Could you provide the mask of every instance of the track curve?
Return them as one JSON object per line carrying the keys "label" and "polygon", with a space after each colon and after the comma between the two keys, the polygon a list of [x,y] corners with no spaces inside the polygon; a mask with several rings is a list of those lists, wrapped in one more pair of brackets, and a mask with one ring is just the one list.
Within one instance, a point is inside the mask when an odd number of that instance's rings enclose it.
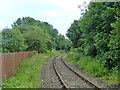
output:
{"label": "track curve", "polygon": [[[70,66],[66,63],[64,61],[62,58],[62,56],[66,55],[65,54],[61,54],[63,55],[57,56],[55,57],[53,61],[53,66],[57,76],[58,76],[59,80],[61,83],[64,89],[68,89],[72,87],[73,88],[79,88],[81,87],[79,87],[81,83],[82,84],[85,84],[83,86],[82,88],[82,85],[81,86],[82,89],[84,87],[85,89],[85,87],[88,88],[94,88],[96,90],[102,90],[101,87],[98,86],[94,84],[93,83],[82,76]],[[79,86],[76,86],[74,87],[69,85],[73,85],[72,84],[68,83],[72,81],[68,79],[66,79],[67,77],[66,78],[65,73],[68,73],[69,71],[69,74],[67,74],[73,78],[70,79],[74,78],[75,80],[71,80],[74,81],[74,83],[79,85]]]}

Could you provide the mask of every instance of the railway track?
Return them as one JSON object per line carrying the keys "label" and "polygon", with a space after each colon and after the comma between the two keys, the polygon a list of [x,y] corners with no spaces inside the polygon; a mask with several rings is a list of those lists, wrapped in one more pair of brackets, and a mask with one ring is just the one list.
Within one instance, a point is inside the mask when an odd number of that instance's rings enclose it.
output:
{"label": "railway track", "polygon": [[[69,75],[73,75],[73,73],[76,78],[76,79],[80,79],[83,81],[77,80],[74,81],[78,83],[74,83],[76,84],[80,83],[78,84],[85,83],[84,85],[88,85],[89,86],[88,89],[90,86],[91,89],[98,90],[102,90],[101,87],[98,86],[93,83],[84,77],[82,76],[69,65],[62,59],[63,54],[58,61],[57,57],[58,59],[58,56],[56,56],[53,60],[53,67],[57,76],[58,76],[59,81],[60,81],[62,86],[63,86],[64,89],[69,90],[71,87],[69,83],[67,83],[71,81],[65,79],[64,77],[65,73],[63,70],[63,72],[59,72],[62,70],[58,68],[60,67],[60,66],[65,70],[69,71],[71,74]],[[72,87],[75,88],[77,87]],[[59,67],[58,66],[59,64]],[[63,65],[65,66],[62,66]],[[72,77],[71,78],[72,80]],[[81,82],[78,82],[79,81]]]}

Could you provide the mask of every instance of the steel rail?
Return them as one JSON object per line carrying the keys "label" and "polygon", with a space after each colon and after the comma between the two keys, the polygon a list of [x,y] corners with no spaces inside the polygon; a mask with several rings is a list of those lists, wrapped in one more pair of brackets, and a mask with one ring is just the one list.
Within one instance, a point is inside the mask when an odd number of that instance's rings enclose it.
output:
{"label": "steel rail", "polygon": [[[79,77],[84,81],[87,83],[90,83],[88,84],[92,86],[95,87],[95,90],[105,90],[103,89],[99,86],[95,85],[94,83],[87,79],[83,76],[81,75],[68,64],[64,61],[62,57],[61,58],[62,63],[63,62],[66,67],[68,67],[68,70],[69,68],[72,72],[73,70],[73,73],[77,75]],[[53,67],[57,76],[58,76],[59,80],[60,81],[62,86],[63,86],[64,89],[69,90],[68,87],[62,78],[59,72],[58,71],[57,66],[56,68],[56,63],[55,59],[59,56],[55,56],[53,59]]]}
{"label": "steel rail", "polygon": [[81,75],[76,71],[69,65],[64,61],[62,57],[61,56],[61,61],[72,71],[84,81],[87,83],[88,83],[94,87],[95,87],[96,90],[102,90],[102,88],[96,85],[87,79],[83,76]]}
{"label": "steel rail", "polygon": [[61,83],[64,89],[69,90],[67,85],[65,83],[58,71],[58,69],[57,69],[55,60],[57,56],[55,57],[54,57],[53,61],[53,65],[55,72],[59,79],[59,80]]}

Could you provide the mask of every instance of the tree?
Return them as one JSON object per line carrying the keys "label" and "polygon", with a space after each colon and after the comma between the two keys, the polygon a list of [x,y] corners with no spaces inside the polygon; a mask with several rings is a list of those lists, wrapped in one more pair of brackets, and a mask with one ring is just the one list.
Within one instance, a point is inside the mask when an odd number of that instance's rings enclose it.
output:
{"label": "tree", "polygon": [[46,32],[51,36],[52,42],[53,43],[49,42],[48,45],[49,49],[51,49],[51,45],[54,49],[56,45],[55,40],[55,39],[58,35],[58,33],[57,29],[54,29],[52,25],[46,22],[42,22],[38,20],[32,19],[34,18],[26,17],[22,17],[24,18],[19,18],[14,22],[12,26],[14,27],[12,28],[19,29],[22,34],[26,33],[27,31],[34,30],[34,27],[32,26],[36,26],[40,28],[45,32]]}
{"label": "tree", "polygon": [[116,22],[111,24],[112,27],[114,28],[111,32],[110,37],[110,41],[108,46],[109,46],[111,50],[120,50],[120,18],[116,17],[117,19],[117,21]]}
{"label": "tree", "polygon": [[44,29],[43,31],[40,27],[36,26],[33,26],[34,30],[31,30],[27,32],[23,35],[25,39],[25,43],[28,47],[27,46],[27,50],[31,51],[29,50],[36,50],[40,52],[46,52],[47,49],[51,49],[52,47],[51,43],[52,44],[51,38],[47,32],[46,33]]}
{"label": "tree", "polygon": [[21,25],[30,25],[41,26],[42,25],[40,21],[38,20],[33,19],[35,18],[28,17],[24,17],[22,18],[18,18],[12,25],[12,27],[15,27]]}
{"label": "tree", "polygon": [[22,35],[19,31],[20,30],[10,29],[3,29],[2,34],[2,51],[3,53],[7,52],[5,53],[11,52],[15,52],[24,51],[26,49],[26,45],[24,45],[24,39]]}
{"label": "tree", "polygon": [[81,33],[80,27],[77,20],[76,19],[72,25],[71,23],[71,26],[68,30],[66,34],[68,38],[72,41],[73,47],[76,47],[74,48],[79,47],[80,44],[81,46],[80,42],[81,43],[79,39],[82,37],[82,31]]}
{"label": "tree", "polygon": [[119,52],[119,47],[120,43],[119,39],[120,37],[119,32],[119,20],[118,20],[114,17],[118,17],[120,15],[118,14],[119,8],[119,3],[117,2],[90,2],[88,9],[84,10],[83,16],[77,21],[74,21],[73,25],[72,23],[71,25],[67,32],[67,37],[72,41],[72,45],[74,48],[78,48],[79,52],[85,55],[91,56],[98,59],[103,63],[104,63],[104,65],[110,69],[116,65],[116,62],[118,62],[119,58],[117,53]]}
{"label": "tree", "polygon": [[66,39],[65,39],[64,35],[59,34],[57,38],[55,39],[56,45],[56,50],[64,50],[69,51],[71,47],[71,43],[70,40]]}
{"label": "tree", "polygon": [[[20,37],[23,41],[23,43],[22,43],[22,41],[20,45],[22,44],[23,44],[24,43],[26,46],[25,50],[29,51],[34,50],[36,50],[40,52],[46,52],[46,50],[52,50],[53,48],[59,50],[65,50],[65,49],[69,50],[70,46],[69,40],[65,39],[66,38],[62,35],[58,35],[58,33],[57,29],[54,29],[52,25],[46,22],[42,22],[38,20],[36,20],[33,18],[28,17],[24,17],[22,18],[18,18],[12,25],[12,29],[10,29],[4,30],[5,35],[4,36],[4,44],[3,42],[4,47],[4,51],[6,52],[10,52],[19,51],[21,50],[21,47],[22,46],[19,46],[18,49],[20,48],[20,50],[15,50],[17,49],[15,47],[15,49],[11,47],[6,43],[9,43],[10,42],[13,47],[16,42],[13,42],[15,38],[12,37],[18,37],[19,34],[20,36]],[[5,40],[6,38],[6,36],[11,38],[9,39],[11,40]],[[11,36],[8,36],[12,34],[17,34],[15,35],[14,35],[10,37]],[[7,34],[8,32],[9,34],[9,35]],[[19,38],[18,40],[20,41]],[[23,51],[23,48],[22,49]],[[12,50],[9,50],[10,49]]]}

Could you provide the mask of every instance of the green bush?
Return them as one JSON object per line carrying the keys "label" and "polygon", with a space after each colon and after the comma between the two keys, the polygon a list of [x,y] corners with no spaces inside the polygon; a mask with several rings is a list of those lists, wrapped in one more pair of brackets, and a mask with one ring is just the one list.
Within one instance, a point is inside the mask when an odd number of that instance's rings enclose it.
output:
{"label": "green bush", "polygon": [[109,84],[116,84],[120,83],[118,79],[118,67],[117,66],[113,68],[110,70],[104,66],[104,63],[101,63],[97,58],[93,58],[89,56],[85,56],[81,54],[72,52],[70,52],[64,57],[65,59],[66,60],[74,64],[76,64],[80,66],[86,73],[96,76],[101,79],[108,83]]}
{"label": "green bush", "polygon": [[120,50],[115,50],[117,51],[110,51],[106,52],[102,57],[101,56],[99,60],[102,61],[102,62],[105,66],[106,67],[109,69],[111,69],[115,67],[116,66],[118,66],[120,58],[119,56]]}
{"label": "green bush", "polygon": [[63,50],[59,50],[60,53],[65,53],[65,51]]}

